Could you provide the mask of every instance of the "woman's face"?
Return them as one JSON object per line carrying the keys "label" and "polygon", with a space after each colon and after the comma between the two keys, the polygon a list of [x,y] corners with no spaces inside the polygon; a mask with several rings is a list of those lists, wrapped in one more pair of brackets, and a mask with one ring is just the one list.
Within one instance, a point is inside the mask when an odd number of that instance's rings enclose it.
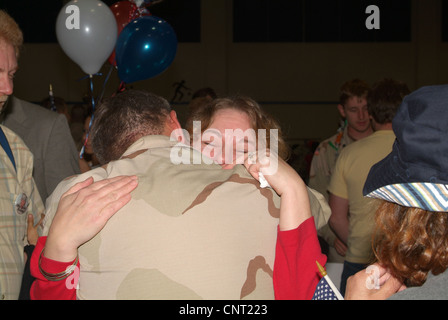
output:
{"label": "woman's face", "polygon": [[243,163],[250,151],[256,146],[255,133],[251,126],[249,116],[245,113],[241,111],[233,109],[221,109],[215,113],[213,120],[208,129],[203,132],[201,140],[201,150],[203,154],[209,157],[219,164],[225,169],[231,169],[238,163]]}

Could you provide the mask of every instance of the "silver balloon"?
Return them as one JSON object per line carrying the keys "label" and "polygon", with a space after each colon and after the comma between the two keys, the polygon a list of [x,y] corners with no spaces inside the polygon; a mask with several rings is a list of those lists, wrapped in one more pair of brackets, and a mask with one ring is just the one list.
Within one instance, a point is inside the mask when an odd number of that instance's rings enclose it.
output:
{"label": "silver balloon", "polygon": [[58,41],[63,50],[73,61],[79,65],[84,72],[90,75],[98,73],[104,63],[108,58],[114,49],[117,38],[117,25],[115,17],[109,7],[101,1],[95,0],[72,0],[65,5],[61,10],[58,15],[56,23],[56,33]]}

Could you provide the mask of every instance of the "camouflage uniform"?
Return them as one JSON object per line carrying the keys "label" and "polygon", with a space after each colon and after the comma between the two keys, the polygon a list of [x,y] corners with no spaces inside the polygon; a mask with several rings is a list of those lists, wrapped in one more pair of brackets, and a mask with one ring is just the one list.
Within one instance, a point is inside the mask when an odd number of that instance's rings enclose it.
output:
{"label": "camouflage uniform", "polygon": [[[98,168],[61,183],[47,202],[48,208],[44,229],[46,235],[61,195],[73,184],[91,176],[98,180],[114,176],[136,174],[139,178],[139,186],[133,191],[131,202],[113,216],[99,234],[79,248],[81,267],[78,295],[78,299],[274,299],[272,272],[273,271],[279,212],[280,198],[270,189],[261,189],[258,182],[240,164],[231,170],[223,170],[220,166],[200,164],[174,164],[169,157],[181,150],[184,161],[201,154],[187,146],[173,148],[177,143],[164,136],[146,136],[135,142],[126,152],[121,160],[111,162],[105,168]],[[318,223],[323,224],[329,217],[325,204],[321,207],[317,197],[311,191],[310,196]]]}

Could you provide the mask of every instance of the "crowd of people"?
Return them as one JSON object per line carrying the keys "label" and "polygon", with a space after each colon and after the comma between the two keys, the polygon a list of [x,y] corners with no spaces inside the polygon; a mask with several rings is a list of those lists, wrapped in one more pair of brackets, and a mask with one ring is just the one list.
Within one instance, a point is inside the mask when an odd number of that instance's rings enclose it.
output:
{"label": "crowd of people", "polygon": [[[182,126],[167,99],[143,90],[125,90],[103,100],[96,108],[93,119],[74,107],[68,115],[63,100],[56,102],[61,108],[48,108],[48,100],[37,106],[13,96],[13,82],[23,41],[22,31],[6,12],[0,10],[0,164],[0,210],[1,214],[0,261],[0,299],[227,299],[313,299],[321,277],[316,262],[323,266],[330,262],[343,262],[340,289],[345,299],[423,299],[446,298],[448,231],[448,167],[446,158],[448,123],[448,85],[428,86],[411,92],[405,83],[392,79],[382,79],[371,86],[359,79],[351,80],[341,86],[338,109],[344,123],[335,135],[321,142],[313,155],[308,185],[288,163],[290,152],[279,123],[252,98],[243,96],[218,96],[210,87],[199,91],[192,98],[188,120]],[[81,119],[84,136],[74,126],[70,128],[71,117]],[[329,250],[323,253],[322,244],[328,245]]]}

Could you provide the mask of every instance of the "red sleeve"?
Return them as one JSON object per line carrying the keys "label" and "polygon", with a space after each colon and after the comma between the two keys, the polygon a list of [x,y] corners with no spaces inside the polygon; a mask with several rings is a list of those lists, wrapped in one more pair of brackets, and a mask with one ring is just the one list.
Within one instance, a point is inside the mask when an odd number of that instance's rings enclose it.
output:
{"label": "red sleeve", "polygon": [[322,255],[313,216],[302,223],[298,228],[287,231],[282,231],[278,230],[273,278],[274,282],[275,298],[278,300],[309,300],[312,298],[317,285],[321,278],[317,269],[316,260],[324,267],[327,259],[323,253]]}
{"label": "red sleeve", "polygon": [[[39,269],[39,257],[46,243],[46,237],[40,237],[33,252],[30,263],[31,275],[36,278],[31,287],[30,295],[32,300],[76,300],[76,289],[79,277],[79,261],[77,267],[71,275],[65,279],[58,281],[51,281],[46,279],[41,273]],[[74,262],[65,263],[56,261],[49,259],[42,255],[41,262],[41,268],[47,272],[52,273],[57,273],[65,271]]]}

